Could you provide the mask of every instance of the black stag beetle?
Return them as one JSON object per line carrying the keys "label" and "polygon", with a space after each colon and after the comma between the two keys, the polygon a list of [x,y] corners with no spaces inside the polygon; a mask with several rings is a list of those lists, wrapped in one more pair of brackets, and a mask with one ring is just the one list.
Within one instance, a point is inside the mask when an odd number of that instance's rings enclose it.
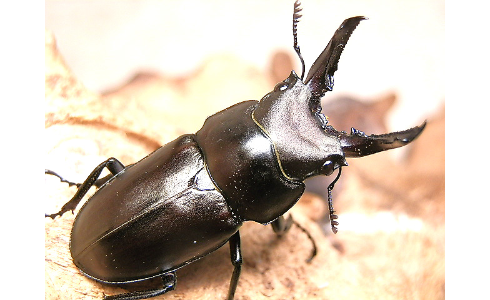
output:
{"label": "black stag beetle", "polygon": [[[133,292],[105,297],[108,299],[143,299],[163,294],[174,289],[176,282],[175,270],[209,254],[229,242],[232,262],[234,266],[227,299],[233,299],[240,275],[242,261],[239,230],[244,221],[254,221],[264,224],[271,224],[274,231],[279,234],[286,232],[293,223],[293,219],[282,217],[299,199],[305,188],[303,181],[310,176],[330,175],[338,168],[338,175],[328,187],[332,230],[336,232],[337,219],[331,203],[331,191],[340,174],[342,166],[348,166],[344,157],[359,157],[407,145],[421,133],[426,123],[405,131],[369,136],[354,128],[350,133],[336,131],[321,112],[320,100],[325,93],[333,89],[333,77],[341,54],[351,34],[364,17],[349,18],[342,23],[303,81],[304,65],[297,42],[296,27],[300,17],[300,2],[294,4],[293,27],[294,47],[302,62],[303,70],[301,78],[294,72],[259,101],[245,101],[232,106],[207,118],[202,128],[195,134],[186,134],[163,146],[136,163],[126,167],[115,158],[111,158],[98,165],[83,183],[70,201],[57,213],[45,216],[53,218],[75,208],[92,185],[100,186],[96,193],[83,205],[75,219],[71,234],[70,250],[75,265],[87,276],[104,283],[127,283],[161,277],[164,286],[154,290]],[[103,168],[108,169],[112,174],[98,180]],[[51,174],[63,178],[51,171],[45,171]]]}

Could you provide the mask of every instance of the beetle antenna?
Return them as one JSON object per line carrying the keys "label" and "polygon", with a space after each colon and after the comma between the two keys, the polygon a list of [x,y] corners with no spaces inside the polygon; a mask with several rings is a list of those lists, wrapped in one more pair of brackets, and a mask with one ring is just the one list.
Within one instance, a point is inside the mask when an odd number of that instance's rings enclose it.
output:
{"label": "beetle antenna", "polygon": [[299,58],[301,62],[302,66],[301,80],[303,80],[305,71],[305,63],[300,51],[300,48],[297,42],[297,25],[302,15],[299,13],[302,11],[301,4],[299,0],[296,0],[294,4],[293,23],[293,34],[294,42],[293,47]]}
{"label": "beetle antenna", "polygon": [[339,170],[337,176],[330,184],[327,189],[328,195],[328,200],[329,214],[331,226],[333,232],[335,235],[338,231],[337,226],[339,223],[335,220],[338,219],[338,215],[335,214],[335,211],[333,207],[332,198],[332,191],[334,187],[335,184],[340,177],[341,173],[341,167],[339,167]]}

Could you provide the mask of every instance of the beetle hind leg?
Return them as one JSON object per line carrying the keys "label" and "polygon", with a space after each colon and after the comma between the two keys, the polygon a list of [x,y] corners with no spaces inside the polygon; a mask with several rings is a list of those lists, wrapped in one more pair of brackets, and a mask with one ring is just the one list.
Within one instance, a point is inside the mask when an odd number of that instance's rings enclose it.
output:
{"label": "beetle hind leg", "polygon": [[[98,187],[107,181],[115,175],[123,170],[125,167],[121,162],[114,158],[110,158],[105,161],[96,167],[82,184],[79,184],[68,181],[63,178],[55,172],[49,170],[45,170],[45,174],[53,175],[59,178],[62,182],[66,182],[70,185],[77,185],[78,190],[71,200],[70,200],[63,206],[59,212],[52,214],[45,214],[45,217],[49,217],[53,219],[57,216],[61,216],[66,212],[70,210],[73,211],[77,206],[86,193],[89,191],[90,187],[94,186]],[[113,174],[99,179],[99,177],[105,167]]]}
{"label": "beetle hind leg", "polygon": [[104,296],[103,300],[130,300],[145,299],[161,295],[166,293],[175,289],[176,283],[176,276],[175,272],[171,272],[163,275],[162,276],[163,283],[163,287],[159,289],[150,290],[144,291],[138,291],[127,293],[115,295],[108,296]]}

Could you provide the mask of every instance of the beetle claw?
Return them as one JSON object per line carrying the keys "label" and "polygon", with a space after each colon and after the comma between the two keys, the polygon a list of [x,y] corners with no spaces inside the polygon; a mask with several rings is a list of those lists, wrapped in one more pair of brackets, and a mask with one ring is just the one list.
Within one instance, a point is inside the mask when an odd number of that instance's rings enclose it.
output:
{"label": "beetle claw", "polygon": [[45,214],[45,217],[49,217],[53,219],[55,218],[57,214]]}
{"label": "beetle claw", "polygon": [[48,217],[49,217],[54,220],[57,216],[60,216],[61,217],[63,213],[61,211],[56,213],[50,214],[45,214],[45,218]]}

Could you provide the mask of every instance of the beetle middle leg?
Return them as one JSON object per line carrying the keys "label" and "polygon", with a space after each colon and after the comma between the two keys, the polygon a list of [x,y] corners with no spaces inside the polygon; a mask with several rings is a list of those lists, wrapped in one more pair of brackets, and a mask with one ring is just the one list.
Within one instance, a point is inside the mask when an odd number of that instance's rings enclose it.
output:
{"label": "beetle middle leg", "polygon": [[[71,200],[70,200],[63,206],[59,212],[52,214],[45,214],[45,217],[51,217],[53,220],[56,216],[60,216],[69,210],[73,211],[77,206],[86,193],[89,191],[90,187],[95,186],[99,186],[104,183],[115,175],[122,171],[125,167],[121,162],[114,158],[110,158],[100,164],[96,167],[82,184],[77,184],[66,180],[54,172],[49,170],[45,170],[45,174],[48,174],[56,176],[63,182],[66,182],[70,185],[77,185],[78,190]],[[105,167],[113,174],[99,179],[99,177]]]}
{"label": "beetle middle leg", "polygon": [[121,294],[108,296],[104,296],[104,300],[129,300],[144,299],[153,297],[161,295],[166,293],[175,289],[176,283],[176,276],[175,272],[170,272],[162,275],[163,284],[163,288],[159,289],[143,291],[138,291]]}
{"label": "beetle middle leg", "polygon": [[241,266],[243,261],[242,258],[240,243],[240,236],[238,231],[229,239],[230,251],[231,261],[234,266],[234,270],[231,278],[229,290],[228,295],[228,300],[233,300],[234,296],[238,283],[239,278],[241,271]]}

